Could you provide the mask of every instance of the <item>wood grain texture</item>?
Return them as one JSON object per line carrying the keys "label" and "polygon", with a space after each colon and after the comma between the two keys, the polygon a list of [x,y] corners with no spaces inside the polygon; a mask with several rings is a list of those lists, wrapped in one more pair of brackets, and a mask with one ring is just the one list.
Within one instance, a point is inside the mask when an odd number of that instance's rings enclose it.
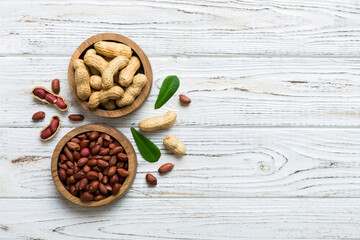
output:
{"label": "wood grain texture", "polygon": [[180,1],[170,0],[134,1],[130,0],[122,1],[107,1],[87,0],[86,4],[82,1],[8,1],[2,0],[0,12],[3,22],[0,32],[0,54],[26,54],[71,55],[78,45],[87,38],[98,33],[110,32],[122,34],[130,38],[139,44],[149,56],[209,55],[213,56],[224,55],[228,56],[239,55],[295,55],[360,56],[359,40],[360,34],[360,27],[359,3],[355,1],[343,1],[339,0],[323,1],[312,0],[302,1],[286,1],[282,0],[272,1],[249,0],[243,1],[206,1],[186,0]]}
{"label": "wood grain texture", "polygon": [[[250,197],[360,197],[360,165],[358,160],[360,156],[360,146],[358,142],[360,135],[360,129],[290,129],[262,128],[258,129],[210,128],[174,128],[146,135],[161,149],[162,156],[157,163],[149,163],[144,160],[139,153],[131,135],[129,128],[120,129],[135,147],[138,159],[138,175],[125,198],[174,197],[219,197],[223,198]],[[52,181],[50,169],[51,156],[57,142],[71,129],[63,127],[51,141],[44,143],[39,140],[37,135],[38,129],[34,128],[1,128],[0,133],[0,165],[0,197],[36,198],[51,197],[60,197]],[[166,134],[174,134],[187,146],[187,155],[178,158],[163,147],[162,141]],[[156,170],[167,161],[176,165],[170,173],[160,176]],[[148,172],[158,178],[158,185],[152,188],[148,187],[144,177]]]}
{"label": "wood grain texture", "polygon": [[243,239],[359,239],[360,209],[358,199],[271,199],[223,199],[195,198],[185,199],[181,198],[169,199],[139,199],[123,198],[115,203],[104,207],[88,210],[60,199],[0,199],[0,233],[3,239],[89,239],[168,239],[194,240]]}
{"label": "wood grain texture", "polygon": [[[119,131],[106,125],[92,124],[81,126],[71,131],[64,135],[57,144],[52,155],[51,166],[51,172],[53,180],[60,193],[67,199],[73,203],[81,206],[90,207],[98,207],[106,205],[111,203],[117,200],[125,195],[130,188],[135,178],[137,171],[137,159],[134,148],[130,142],[124,134]],[[107,198],[97,201],[89,201],[91,202],[82,201],[77,197],[72,195],[64,186],[59,177],[58,172],[58,168],[59,158],[60,154],[66,143],[67,143],[73,138],[79,135],[91,131],[95,131],[107,134],[113,138],[118,141],[125,151],[128,158],[128,171],[130,172],[125,181],[121,186],[120,190],[117,194],[108,196]]]}
{"label": "wood grain texture", "polygon": [[[279,0],[267,1],[160,0],[118,1],[111,0],[65,1],[46,0],[32,1],[16,1],[2,0],[0,6],[0,69],[2,73],[0,95],[0,239],[202,239],[359,239],[360,157],[360,122],[359,47],[360,27],[359,2],[354,0],[302,1]],[[51,154],[58,140],[74,127],[89,123],[104,123],[117,128],[130,137],[130,127],[151,116],[163,114],[169,110],[177,111],[178,115],[174,128],[146,135],[159,146],[163,154],[158,163],[150,164],[139,157],[138,175],[126,196],[115,203],[90,210],[70,203],[59,194],[52,180],[50,170]],[[70,56],[80,43],[92,35],[106,32],[123,34],[137,43],[150,58],[154,73],[154,86],[145,104],[137,111],[119,120],[107,120],[88,113],[77,104],[68,87],[66,74]],[[193,100],[189,107],[182,107],[174,97],[161,109],[154,112],[153,108],[162,80],[169,74],[177,74],[182,82],[178,94],[185,94]],[[40,85],[49,88],[53,78],[61,79],[61,93],[71,106],[65,114],[51,106],[40,103],[29,94],[33,86]],[[60,115],[63,126],[53,140],[41,143],[37,134],[52,115]],[[186,144],[188,154],[178,159],[163,148],[162,139],[167,134],[174,134]],[[175,168],[169,173],[160,177],[157,172],[158,167],[167,162],[175,163]],[[148,187],[145,181],[146,172],[158,176],[158,187]],[[48,115],[43,121],[36,123],[31,122],[31,115],[40,109]],[[69,122],[67,115],[80,112],[86,116],[83,122]]]}
{"label": "wood grain texture", "polygon": [[[339,59],[325,58],[200,58],[196,57],[188,58],[151,58],[155,76],[154,85],[149,97],[140,110],[119,119],[104,119],[88,113],[79,106],[71,94],[67,82],[67,65],[70,58],[26,57],[0,58],[0,70],[3,74],[1,82],[0,95],[1,110],[6,114],[0,114],[0,127],[6,127],[10,125],[14,127],[35,127],[42,126],[43,122],[33,124],[31,117],[33,113],[40,110],[45,111],[48,116],[60,114],[63,126],[73,127],[89,123],[102,123],[117,127],[128,127],[152,116],[164,114],[169,110],[173,110],[179,114],[175,125],[181,126],[200,127],[222,126],[233,127],[262,126],[327,126],[331,127],[342,126],[360,127],[360,100],[359,67],[360,59],[356,58]],[[65,97],[71,107],[64,113],[58,111],[55,107],[42,104],[31,96],[30,91],[37,84],[48,88],[53,78],[59,78],[62,85],[60,95]],[[171,74],[175,74],[179,76],[181,84],[177,94],[185,94],[193,100],[189,107],[181,106],[177,96],[173,97],[168,103],[158,110],[154,111],[154,104],[162,82],[165,77]],[[81,113],[85,116],[85,121],[75,123],[68,120],[67,115]],[[20,72],[17,66],[22,66]]]}
{"label": "wood grain texture", "polygon": [[[134,42],[130,39],[122,35],[109,33],[100,34],[93,36],[86,40],[77,48],[73,54],[69,64],[68,71],[68,80],[69,86],[73,96],[82,107],[86,110],[92,113],[102,117],[115,118],[121,117],[127,115],[136,110],[142,105],[147,98],[150,93],[151,88],[153,80],[153,75],[151,65],[148,58],[142,49]],[[107,41],[119,42],[128,46],[132,49],[133,56],[137,56],[140,60],[141,64],[141,68],[138,72],[146,75],[147,81],[140,94],[138,95],[133,103],[127,106],[126,106],[112,110],[107,110],[98,108],[94,110],[92,110],[88,107],[87,102],[82,100],[77,96],[75,80],[75,75],[73,67],[73,61],[80,58],[80,56],[85,54],[85,50],[89,49],[92,46],[97,42],[106,40]]]}

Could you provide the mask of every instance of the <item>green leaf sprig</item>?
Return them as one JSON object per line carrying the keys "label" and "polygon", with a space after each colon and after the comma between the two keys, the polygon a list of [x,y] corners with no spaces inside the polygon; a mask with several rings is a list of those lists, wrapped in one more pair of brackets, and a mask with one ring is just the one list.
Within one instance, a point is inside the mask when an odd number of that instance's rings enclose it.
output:
{"label": "green leaf sprig", "polygon": [[179,87],[180,83],[180,82],[177,76],[175,75],[170,75],[165,78],[160,89],[160,91],[157,99],[155,105],[155,109],[158,109],[162,107],[175,93]]}
{"label": "green leaf sprig", "polygon": [[131,127],[131,131],[134,139],[139,150],[143,158],[149,162],[154,162],[158,161],[161,155],[160,149],[151,141],[140,133],[135,128]]}

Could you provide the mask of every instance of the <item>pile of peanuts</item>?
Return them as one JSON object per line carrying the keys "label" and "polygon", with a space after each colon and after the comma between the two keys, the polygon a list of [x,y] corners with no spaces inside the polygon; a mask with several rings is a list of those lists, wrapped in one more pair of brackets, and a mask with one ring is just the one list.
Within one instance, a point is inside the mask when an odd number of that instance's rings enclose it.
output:
{"label": "pile of peanuts", "polygon": [[87,50],[83,58],[74,60],[72,66],[75,72],[76,95],[83,101],[87,101],[87,105],[90,110],[94,110],[100,108],[107,110],[113,110],[131,105],[140,94],[148,80],[145,74],[137,73],[141,66],[141,63],[138,57],[132,55],[132,49],[127,45],[115,42],[104,41],[100,41],[95,43],[93,48]]}
{"label": "pile of peanuts", "polygon": [[129,174],[128,167],[128,158],[126,153],[118,141],[107,134],[95,131],[78,135],[70,140],[61,151],[58,164],[58,175],[67,190],[73,195],[78,197],[83,201],[96,201],[104,199],[111,195],[116,195],[119,191],[126,178]]}

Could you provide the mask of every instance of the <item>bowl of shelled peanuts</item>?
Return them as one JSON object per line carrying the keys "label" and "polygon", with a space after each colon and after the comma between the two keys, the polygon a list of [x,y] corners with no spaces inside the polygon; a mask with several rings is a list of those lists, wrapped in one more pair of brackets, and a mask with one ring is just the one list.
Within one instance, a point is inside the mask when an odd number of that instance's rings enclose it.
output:
{"label": "bowl of shelled peanuts", "polygon": [[139,108],[149,95],[152,84],[152,69],[148,58],[142,49],[134,42],[130,39],[119,34],[109,33],[94,35],[82,43],[75,51],[70,61],[68,71],[68,80],[72,94],[83,108],[99,116],[113,118],[124,116]]}
{"label": "bowl of shelled peanuts", "polygon": [[102,206],[110,203],[122,197],[129,189],[136,175],[137,163],[136,153],[132,145],[125,135],[113,128],[105,125],[93,124],[78,127],[66,134],[59,142],[55,148],[52,158],[51,167],[52,176],[55,184],[58,189],[63,196],[70,201],[78,205],[90,207]]}

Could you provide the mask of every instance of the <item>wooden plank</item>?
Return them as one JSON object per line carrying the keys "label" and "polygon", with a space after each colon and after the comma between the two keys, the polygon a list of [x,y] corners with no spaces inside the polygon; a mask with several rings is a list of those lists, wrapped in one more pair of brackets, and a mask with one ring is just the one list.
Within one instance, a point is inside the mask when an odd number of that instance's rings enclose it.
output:
{"label": "wooden plank", "polygon": [[0,199],[0,238],[5,239],[15,238],[36,239],[179,239],[185,240],[196,239],[203,240],[236,239],[359,239],[360,209],[357,199],[249,199],[243,198],[227,199],[197,198],[185,199],[181,198],[175,199],[138,199],[124,198],[109,206],[90,209],[77,206],[65,200],[53,199]]}
{"label": "wooden plank", "polygon": [[297,2],[291,1],[273,1],[269,2],[259,1],[200,1],[192,0],[180,1],[158,0],[144,1],[105,1],[89,0],[85,3],[81,1],[8,1],[2,0],[1,7],[2,25],[0,29],[0,54],[32,54],[71,55],[78,45],[90,36],[100,33],[107,32],[119,33],[128,36],[140,45],[149,56],[220,55],[232,56],[241,55],[297,55],[360,56],[359,40],[360,34],[360,17],[358,13],[359,7],[357,1],[321,1],[313,0]]}
{"label": "wooden plank", "polygon": [[[134,184],[126,196],[131,198],[152,197],[269,197],[360,197],[360,164],[358,160],[360,156],[360,129],[286,129],[267,128],[239,129],[231,128],[203,129],[174,127],[172,129],[146,135],[159,146],[162,152],[162,158],[156,163],[149,163],[142,159],[135,145],[129,128],[122,128],[118,129],[127,136],[135,147],[137,153],[139,166]],[[60,196],[52,180],[50,173],[50,164],[52,152],[60,138],[72,129],[62,128],[54,139],[45,143],[39,141],[38,134],[40,128],[0,128],[0,197],[56,197]],[[169,153],[162,145],[162,140],[166,134],[174,134],[187,145],[187,154],[179,158]],[[167,162],[175,163],[174,169],[168,174],[161,176],[157,173],[158,167]],[[150,189],[145,180],[146,173],[153,173],[158,179],[158,186]]]}
{"label": "wooden plank", "polygon": [[[126,117],[111,120],[95,116],[83,110],[76,102],[69,89],[66,75],[69,58],[30,57],[26,58],[17,57],[0,58],[0,70],[3,74],[1,82],[0,95],[1,110],[4,114],[0,114],[0,127],[36,127],[44,125],[44,122],[34,124],[31,119],[33,113],[40,110],[45,111],[47,115],[46,122],[52,115],[59,114],[65,127],[77,126],[86,123],[105,123],[118,127],[129,127],[146,118],[159,114],[163,114],[168,110],[173,110],[177,112],[178,116],[176,125],[197,127],[224,126],[238,127],[253,126],[360,126],[360,112],[358,107],[360,103],[360,85],[358,80],[360,76],[359,58],[339,59],[301,58],[205,58],[201,57],[183,58],[150,58],[154,69],[154,84],[147,102],[137,111]],[[39,85],[50,88],[50,83],[53,78],[61,78],[61,93],[69,102],[71,106],[66,113],[60,112],[53,107],[39,102],[31,96],[30,91],[34,86]],[[154,104],[163,79],[169,74],[177,74],[181,80],[181,84],[178,94],[184,93],[190,97],[193,101],[189,107],[180,106],[177,96],[173,97],[161,110],[154,111]],[[82,123],[71,123],[66,117],[72,113],[84,113],[86,120]]]}

